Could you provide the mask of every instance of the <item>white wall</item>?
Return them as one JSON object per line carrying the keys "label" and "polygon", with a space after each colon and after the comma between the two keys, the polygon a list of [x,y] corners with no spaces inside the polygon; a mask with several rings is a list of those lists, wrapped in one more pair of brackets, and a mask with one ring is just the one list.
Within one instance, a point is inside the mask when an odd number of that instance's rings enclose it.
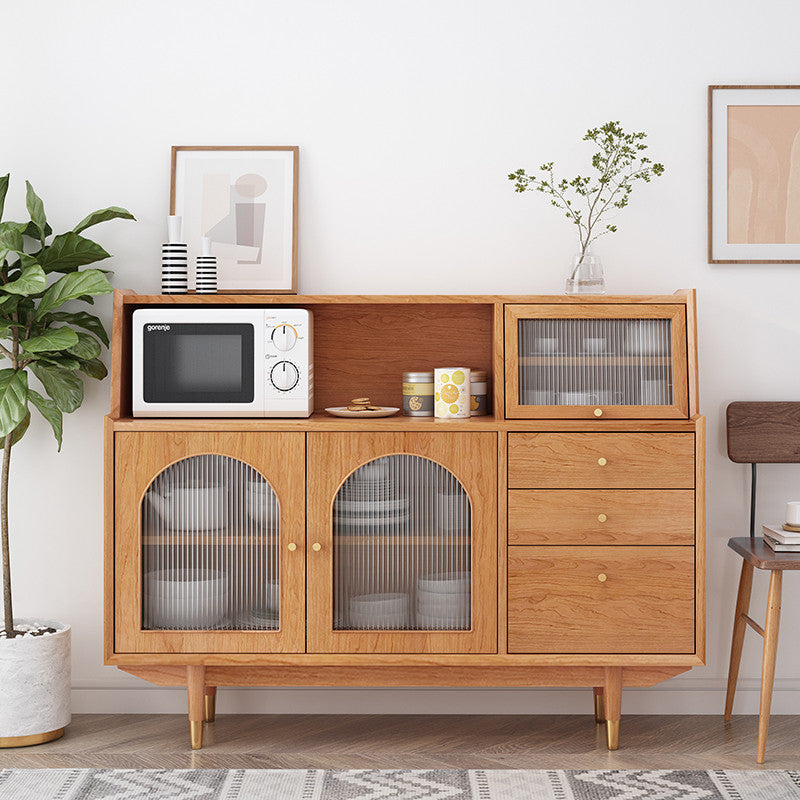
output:
{"label": "white wall", "polygon": [[[720,713],[739,560],[724,547],[728,536],[745,533],[747,472],[725,456],[724,408],[733,399],[798,399],[800,266],[708,265],[706,259],[706,85],[796,83],[800,7],[792,0],[633,1],[409,0],[405,2],[281,0],[141,0],[134,2],[4,3],[3,84],[0,172],[11,171],[14,183],[6,217],[22,218],[25,178],[40,192],[56,231],[67,229],[91,209],[117,203],[134,211],[138,223],[114,222],[94,231],[114,257],[115,285],[151,292],[159,287],[158,245],[164,239],[171,144],[296,144],[300,146],[300,291],[307,293],[529,293],[560,290],[575,245],[572,227],[538,195],[515,195],[505,174],[552,158],[570,174],[582,169],[590,151],[579,140],[587,128],[614,118],[630,129],[648,131],[652,155],[668,167],[664,178],[637,189],[619,222],[620,232],[599,244],[611,292],[650,293],[695,286],[699,293],[701,407],[708,417],[708,664],[651,691],[627,691],[624,711]],[[11,515],[17,612],[61,617],[73,624],[76,711],[184,710],[181,692],[156,689],[101,663],[102,422],[108,406],[108,384],[91,383],[84,407],[66,421],[64,451],[56,457],[51,435],[39,419],[14,454]],[[426,691],[240,691],[228,693],[219,710],[312,711],[587,711],[585,691]],[[800,644],[794,636],[800,585],[788,578],[773,710],[800,714]],[[785,499],[800,497],[800,468],[764,468],[765,495],[760,516],[779,519]],[[748,633],[738,711],[756,711],[760,639]],[[765,598],[762,575],[754,600]],[[98,306],[111,319],[107,297]]]}

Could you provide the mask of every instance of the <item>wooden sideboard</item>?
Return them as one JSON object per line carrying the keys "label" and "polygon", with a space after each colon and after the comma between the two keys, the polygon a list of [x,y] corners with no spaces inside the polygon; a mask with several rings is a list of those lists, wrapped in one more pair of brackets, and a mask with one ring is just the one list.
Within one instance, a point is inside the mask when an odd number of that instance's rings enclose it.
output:
{"label": "wooden sideboard", "polygon": [[[203,722],[213,721],[217,686],[554,686],[594,688],[596,720],[606,722],[608,748],[617,749],[622,686],[651,686],[704,663],[704,419],[698,412],[695,301],[693,290],[662,296],[150,296],[117,291],[114,300],[111,409],[105,421],[105,662],[158,685],[187,687],[191,748],[202,747]],[[144,419],[131,416],[131,314],[136,308],[199,305],[307,308],[314,313],[315,413],[307,419]],[[382,405],[402,406],[402,373],[454,364],[487,371],[490,377],[491,414],[462,420],[396,416],[374,420],[329,417],[323,410],[363,395]],[[225,470],[225,523],[178,525],[162,508],[187,464]],[[164,589],[159,576],[189,573],[226,609],[211,619],[209,597],[194,598],[188,625],[173,617],[184,601],[174,585]],[[356,610],[366,595],[377,608],[382,591],[404,607],[364,625]],[[431,570],[451,582],[467,581],[466,595],[440,597],[425,584]],[[359,493],[383,490],[377,501]]]}

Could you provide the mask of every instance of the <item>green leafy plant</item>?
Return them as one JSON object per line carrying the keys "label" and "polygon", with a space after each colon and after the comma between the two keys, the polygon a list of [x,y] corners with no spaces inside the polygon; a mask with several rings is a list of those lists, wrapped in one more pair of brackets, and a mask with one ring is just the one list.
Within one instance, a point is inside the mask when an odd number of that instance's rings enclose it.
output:
{"label": "green leafy plant", "polygon": [[573,278],[593,242],[603,235],[617,231],[617,225],[606,222],[608,214],[627,205],[635,182],[642,181],[649,183],[653,177],[662,175],[665,168],[661,163],[653,163],[644,153],[648,146],[642,141],[647,137],[644,132],[625,133],[618,121],[611,121],[597,128],[589,129],[582,140],[594,142],[598,149],[592,156],[591,164],[598,174],[587,176],[578,175],[570,180],[565,178],[558,180],[554,177],[554,162],[543,163],[539,168],[540,176],[530,175],[522,168],[508,175],[508,179],[515,182],[515,192],[538,191],[549,195],[551,204],[562,210],[578,229],[580,251]]}
{"label": "green leafy plant", "polygon": [[[103,346],[109,346],[108,335],[100,319],[85,311],[62,307],[70,301],[93,304],[93,297],[114,291],[103,270],[81,268],[110,257],[104,248],[81,233],[95,224],[114,219],[135,219],[123,208],[111,207],[89,214],[70,231],[55,236],[47,242],[53,231],[46,219],[43,203],[27,181],[26,204],[30,220],[26,222],[0,222],[0,368],[0,412],[0,447],[4,450],[0,477],[0,533],[3,568],[3,596],[6,638],[14,637],[9,547],[8,510],[9,471],[12,447],[19,442],[29,427],[32,407],[42,415],[52,428],[59,450],[62,442],[63,414],[73,412],[82,404],[84,393],[82,374],[102,381],[108,371],[99,357]],[[0,220],[2,216],[10,176],[0,177]],[[29,384],[29,371],[37,378],[44,390],[42,395]]]}

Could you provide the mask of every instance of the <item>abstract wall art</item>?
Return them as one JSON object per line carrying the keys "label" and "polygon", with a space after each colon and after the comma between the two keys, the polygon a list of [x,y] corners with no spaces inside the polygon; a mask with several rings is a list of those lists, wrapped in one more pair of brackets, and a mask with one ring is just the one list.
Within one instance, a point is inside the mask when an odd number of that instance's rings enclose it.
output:
{"label": "abstract wall art", "polygon": [[297,204],[298,146],[258,146],[172,146],[170,213],[183,217],[183,236],[188,245],[189,264],[195,264],[203,238],[210,239],[210,253],[217,258],[218,292],[248,292],[297,293]]}

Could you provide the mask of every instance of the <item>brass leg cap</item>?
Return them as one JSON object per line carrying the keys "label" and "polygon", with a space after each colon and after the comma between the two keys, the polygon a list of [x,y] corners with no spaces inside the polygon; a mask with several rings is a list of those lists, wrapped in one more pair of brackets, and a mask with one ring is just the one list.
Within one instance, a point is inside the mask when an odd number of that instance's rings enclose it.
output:
{"label": "brass leg cap", "polygon": [[30,746],[36,745],[52,741],[62,737],[65,731],[64,727],[43,733],[9,737],[0,737],[0,748],[10,748]]}
{"label": "brass leg cap", "polygon": [[216,695],[205,695],[204,702],[205,700],[205,722],[215,722]]}
{"label": "brass leg cap", "polygon": [[203,721],[190,721],[190,745],[192,750],[197,750],[202,748],[203,736]]}
{"label": "brass leg cap", "polygon": [[609,751],[618,750],[619,740],[619,720],[615,721],[606,721],[607,746]]}
{"label": "brass leg cap", "polygon": [[602,724],[605,720],[605,715],[604,698],[602,694],[596,694],[594,697],[594,711],[596,724]]}

